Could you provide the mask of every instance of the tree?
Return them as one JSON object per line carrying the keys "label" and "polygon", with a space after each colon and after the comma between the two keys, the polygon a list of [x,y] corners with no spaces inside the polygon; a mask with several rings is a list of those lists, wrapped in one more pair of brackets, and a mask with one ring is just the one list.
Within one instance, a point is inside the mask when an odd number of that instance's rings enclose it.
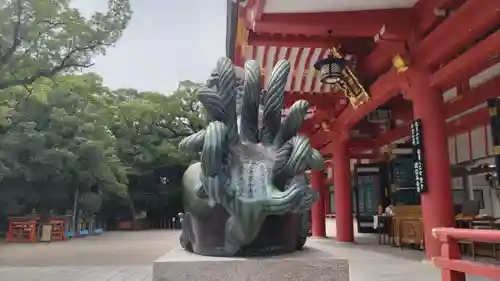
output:
{"label": "tree", "polygon": [[99,208],[101,201],[85,202],[86,198],[95,198],[98,192],[105,205],[112,197],[122,202],[127,197],[132,211],[138,194],[153,194],[156,202],[162,202],[164,194],[172,194],[169,189],[174,181],[179,180],[184,167],[194,159],[193,155],[181,152],[177,149],[178,141],[202,128],[202,112],[195,96],[199,85],[190,81],[183,81],[178,90],[168,96],[152,92],[139,92],[133,89],[110,90],[103,85],[101,77],[93,73],[79,74],[82,69],[92,66],[95,55],[105,54],[107,48],[112,47],[121,36],[132,15],[129,0],[108,0],[108,12],[96,13],[89,18],[83,17],[78,10],[70,7],[71,0],[9,0],[0,7],[0,214],[5,207],[12,213],[18,213],[34,207],[45,210],[64,211],[80,198],[83,206],[94,210]]}
{"label": "tree", "polygon": [[[1,109],[6,113],[0,121],[0,198],[13,204],[9,208],[18,209],[20,205],[25,211],[35,207],[47,210],[66,210],[79,198],[91,198],[87,195],[95,187],[105,198],[127,199],[130,208],[135,214],[136,205],[141,209],[153,206],[160,208],[174,196],[184,169],[196,157],[179,151],[177,145],[183,137],[197,131],[203,123],[196,96],[197,87],[181,87],[170,96],[149,92],[138,92],[132,89],[110,90],[103,86],[101,78],[95,74],[55,76],[51,79],[40,79],[30,86],[23,87],[19,86],[0,91]],[[95,205],[88,202],[82,202],[82,206]]]}
{"label": "tree", "polygon": [[28,85],[43,77],[50,78],[61,72],[68,73],[92,66],[93,64],[92,58],[96,55],[105,53],[107,47],[114,45],[121,36],[129,21],[132,13],[129,0],[108,0],[108,9],[106,13],[95,12],[89,20],[83,17],[78,10],[70,7],[70,0],[53,0],[49,1],[33,0],[7,0],[7,3],[0,7],[0,89],[5,89],[13,86]]}
{"label": "tree", "polygon": [[120,161],[116,151],[116,139],[107,126],[107,116],[102,113],[108,105],[98,102],[100,94],[105,97],[107,89],[100,84],[100,78],[92,74],[77,76],[57,77],[53,80],[39,80],[30,90],[16,89],[0,93],[9,96],[22,97],[23,105],[10,108],[10,115],[1,128],[3,133],[0,137],[0,171],[3,179],[0,183],[0,198],[15,202],[28,208],[33,207],[63,211],[69,207],[76,190],[81,194],[90,193],[93,186],[98,186],[100,192],[116,194],[125,198],[127,181],[126,166]]}
{"label": "tree", "polygon": [[169,96],[151,92],[140,93],[131,89],[121,89],[114,92],[118,101],[114,121],[110,126],[111,130],[116,137],[118,156],[128,168],[129,183],[129,192],[134,200],[134,204],[141,208],[165,205],[171,192],[172,184],[179,182],[183,171],[191,161],[195,159],[195,155],[185,153],[178,150],[178,144],[182,138],[199,130],[202,126],[203,121],[199,103],[196,98],[197,87],[194,83],[187,86],[182,86]]}

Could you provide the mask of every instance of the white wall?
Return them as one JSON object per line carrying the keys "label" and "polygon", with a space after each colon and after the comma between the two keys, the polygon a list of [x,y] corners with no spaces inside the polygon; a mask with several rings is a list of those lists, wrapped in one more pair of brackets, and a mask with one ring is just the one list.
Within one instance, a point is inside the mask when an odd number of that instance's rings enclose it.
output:
{"label": "white wall", "polygon": [[481,213],[490,215],[494,217],[500,217],[500,200],[497,196],[495,191],[489,186],[485,178],[484,174],[475,175],[469,176],[471,185],[474,190],[482,190],[483,192],[484,207],[481,211]]}

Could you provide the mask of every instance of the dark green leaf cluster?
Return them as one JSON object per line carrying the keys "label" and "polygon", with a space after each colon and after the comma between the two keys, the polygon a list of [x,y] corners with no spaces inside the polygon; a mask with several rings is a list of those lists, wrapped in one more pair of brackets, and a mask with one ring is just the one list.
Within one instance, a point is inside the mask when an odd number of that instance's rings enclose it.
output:
{"label": "dark green leaf cluster", "polygon": [[180,140],[202,127],[202,117],[195,96],[197,87],[181,87],[169,96],[151,92],[140,92],[130,89],[112,91],[103,86],[100,77],[92,73],[83,75],[59,76],[48,79],[41,79],[27,87],[13,87],[0,91],[0,183],[0,201],[16,202],[26,208],[38,207],[59,210],[69,206],[76,189],[82,194],[97,190],[105,194],[114,194],[125,198],[129,193],[129,178],[151,173],[161,167],[187,165],[195,157],[176,149]]}

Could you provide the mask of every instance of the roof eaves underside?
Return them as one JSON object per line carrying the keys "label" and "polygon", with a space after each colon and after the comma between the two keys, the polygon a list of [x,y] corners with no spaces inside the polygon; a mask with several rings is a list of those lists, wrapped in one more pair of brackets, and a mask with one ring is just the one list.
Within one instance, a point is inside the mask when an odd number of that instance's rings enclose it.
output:
{"label": "roof eaves underside", "polygon": [[299,0],[266,0],[264,9],[264,13],[309,13],[328,12],[351,11],[370,10],[389,9],[406,8],[413,7],[418,0],[338,0],[311,0],[307,1]]}
{"label": "roof eaves underside", "polygon": [[244,50],[244,55],[246,60],[255,60],[260,63],[266,84],[268,83],[274,66],[279,60],[290,60],[292,72],[290,71],[288,82],[285,89],[286,91],[297,92],[317,93],[324,92],[334,92],[331,87],[320,83],[318,72],[313,67],[314,63],[321,58],[326,57],[328,50],[327,48],[311,48],[289,47],[265,46],[246,46]]}

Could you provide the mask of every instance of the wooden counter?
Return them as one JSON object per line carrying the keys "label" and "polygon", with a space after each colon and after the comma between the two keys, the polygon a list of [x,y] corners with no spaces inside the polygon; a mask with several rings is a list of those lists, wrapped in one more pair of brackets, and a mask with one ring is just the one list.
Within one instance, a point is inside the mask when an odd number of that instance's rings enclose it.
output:
{"label": "wooden counter", "polygon": [[407,206],[395,206],[393,209],[393,232],[394,240],[396,245],[401,247],[409,245],[415,245],[422,249],[424,248],[424,240],[422,218],[422,213],[420,205],[409,205]]}

